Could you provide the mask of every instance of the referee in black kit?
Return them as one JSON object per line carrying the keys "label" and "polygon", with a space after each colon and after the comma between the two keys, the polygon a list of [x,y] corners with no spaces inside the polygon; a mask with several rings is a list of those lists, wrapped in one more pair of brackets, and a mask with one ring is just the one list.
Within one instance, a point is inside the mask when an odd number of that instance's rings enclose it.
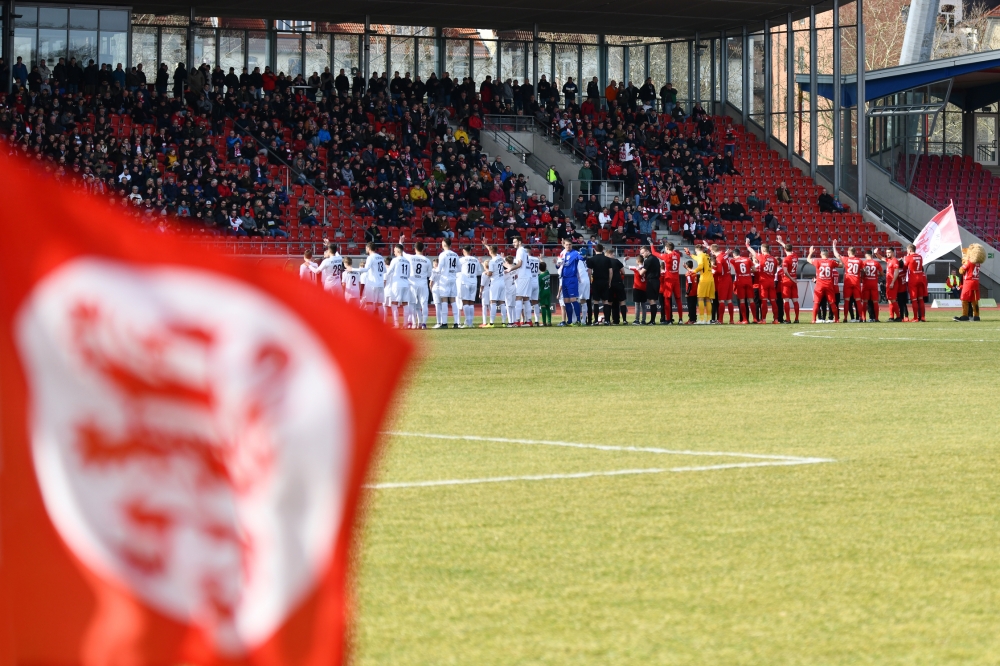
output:
{"label": "referee in black kit", "polygon": [[595,325],[610,325],[611,315],[609,304],[609,297],[612,279],[613,265],[613,259],[605,254],[605,247],[601,244],[597,244],[595,248],[595,254],[587,259],[587,266],[592,272],[591,298],[592,306],[588,311],[593,314]]}
{"label": "referee in black kit", "polygon": [[649,246],[643,245],[640,249],[640,254],[642,258],[642,265],[636,269],[643,276],[646,282],[646,296],[647,296],[650,315],[650,325],[655,324],[660,288],[660,260],[651,254]]}

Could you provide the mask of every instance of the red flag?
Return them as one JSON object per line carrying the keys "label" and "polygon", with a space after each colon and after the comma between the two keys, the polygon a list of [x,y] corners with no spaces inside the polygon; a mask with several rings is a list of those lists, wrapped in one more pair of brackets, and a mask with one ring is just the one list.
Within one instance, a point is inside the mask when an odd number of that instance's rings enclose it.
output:
{"label": "red flag", "polygon": [[921,231],[914,241],[916,252],[922,257],[925,264],[933,261],[961,246],[961,235],[952,201],[946,208],[936,214]]}
{"label": "red flag", "polygon": [[27,164],[0,156],[0,180],[6,189],[0,220],[0,559],[0,663],[115,665],[178,664],[326,665],[344,663],[350,546],[361,490],[388,402],[411,352],[406,341],[371,316],[282,272],[207,254],[176,237],[146,232],[104,200],[80,194],[35,172]]}

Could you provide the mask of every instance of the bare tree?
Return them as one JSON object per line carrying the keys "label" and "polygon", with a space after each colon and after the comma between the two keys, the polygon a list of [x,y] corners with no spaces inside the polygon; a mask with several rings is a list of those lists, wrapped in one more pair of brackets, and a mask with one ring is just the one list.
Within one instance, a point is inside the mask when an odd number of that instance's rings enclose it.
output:
{"label": "bare tree", "polygon": [[989,46],[986,36],[989,20],[990,7],[980,0],[976,1],[964,13],[961,21],[952,25],[943,15],[939,16],[938,22],[935,32],[933,59],[938,59],[958,56],[987,50]]}

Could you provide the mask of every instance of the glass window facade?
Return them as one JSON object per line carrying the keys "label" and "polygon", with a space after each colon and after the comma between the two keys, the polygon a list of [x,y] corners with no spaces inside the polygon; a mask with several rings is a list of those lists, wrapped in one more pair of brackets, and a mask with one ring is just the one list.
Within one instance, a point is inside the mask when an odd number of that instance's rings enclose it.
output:
{"label": "glass window facade", "polygon": [[15,13],[21,16],[15,20],[13,42],[14,57],[21,57],[27,65],[37,65],[43,58],[50,69],[61,58],[75,58],[85,66],[91,59],[100,64],[109,63],[113,68],[119,63],[126,67],[131,62],[128,46],[130,18],[128,9],[87,9],[53,6],[16,5]]}

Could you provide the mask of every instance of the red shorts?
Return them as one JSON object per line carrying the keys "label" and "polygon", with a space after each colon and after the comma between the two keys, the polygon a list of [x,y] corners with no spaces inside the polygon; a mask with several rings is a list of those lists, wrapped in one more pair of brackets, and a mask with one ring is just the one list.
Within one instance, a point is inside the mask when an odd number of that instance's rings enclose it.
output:
{"label": "red shorts", "polygon": [[730,278],[725,280],[716,280],[716,298],[721,301],[731,301],[733,297],[733,282]]}
{"label": "red shorts", "polygon": [[911,300],[914,300],[928,296],[928,290],[926,277],[921,278],[916,278],[910,281],[908,290]]}
{"label": "red shorts", "polygon": [[863,291],[862,288],[861,283],[853,283],[845,282],[843,290],[843,299],[846,301],[852,298],[861,299]]}
{"label": "red shorts", "polygon": [[768,281],[760,282],[759,289],[759,294],[762,301],[772,301],[777,299],[777,290],[774,282]]}
{"label": "red shorts", "polygon": [[790,280],[782,280],[781,287],[782,297],[786,299],[797,299],[799,296],[798,291],[797,282]]}
{"label": "red shorts", "polygon": [[823,302],[824,299],[828,299],[832,302],[836,302],[837,288],[833,285],[821,285],[817,284],[815,287],[813,300],[816,304]]}
{"label": "red shorts", "polygon": [[752,282],[748,281],[743,281],[737,280],[735,286],[735,291],[737,299],[742,300],[752,300],[754,297],[754,290]]}
{"label": "red shorts", "polygon": [[862,284],[861,295],[861,299],[864,301],[874,301],[877,303],[879,300],[879,294],[878,283],[866,283],[868,282]]}
{"label": "red shorts", "polygon": [[968,280],[963,283],[960,297],[962,302],[975,302],[980,300],[980,284],[978,280]]}
{"label": "red shorts", "polygon": [[668,274],[664,274],[660,282],[660,292],[665,298],[673,296],[676,293],[680,297],[681,292],[679,288],[679,282],[676,275]]}

